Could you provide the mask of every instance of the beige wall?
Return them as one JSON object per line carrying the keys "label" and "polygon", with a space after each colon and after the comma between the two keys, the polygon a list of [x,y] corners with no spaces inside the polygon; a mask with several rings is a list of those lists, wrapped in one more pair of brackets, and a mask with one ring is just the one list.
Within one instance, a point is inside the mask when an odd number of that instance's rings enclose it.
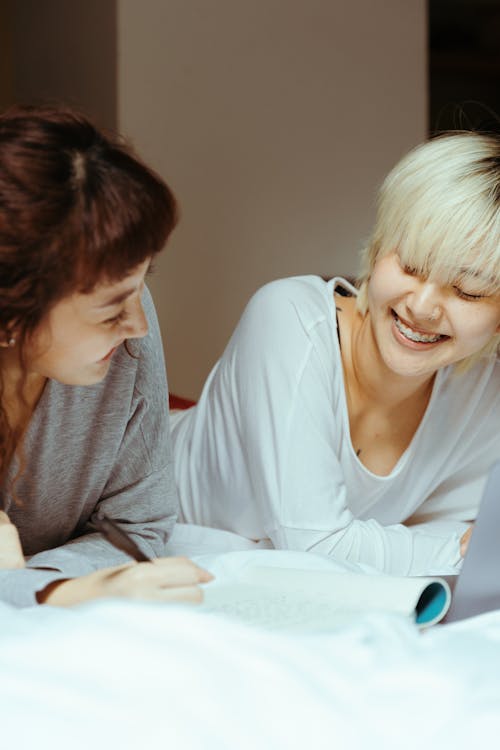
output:
{"label": "beige wall", "polygon": [[221,352],[249,296],[265,281],[282,276],[309,273],[327,275],[356,272],[358,251],[373,219],[373,193],[381,178],[403,152],[426,136],[426,35],[425,0],[215,0],[118,0],[118,124],[142,153],[172,185],[180,201],[183,217],[151,283],[163,330],[171,390],[182,395],[197,396],[208,371]]}
{"label": "beige wall", "polygon": [[118,125],[176,190],[182,209],[182,219],[151,283],[164,335],[171,389],[182,395],[195,396],[227,340],[248,298],[263,282],[282,276],[304,273],[355,273],[357,254],[373,218],[373,193],[383,175],[402,153],[426,135],[426,0],[230,0],[0,0],[0,105],[11,100],[63,99],[82,107],[104,126]]}

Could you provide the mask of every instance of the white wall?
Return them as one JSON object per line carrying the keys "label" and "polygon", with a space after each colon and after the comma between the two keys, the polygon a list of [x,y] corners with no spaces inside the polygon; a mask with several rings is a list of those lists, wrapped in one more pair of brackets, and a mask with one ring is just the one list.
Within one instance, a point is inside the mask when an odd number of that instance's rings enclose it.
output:
{"label": "white wall", "polygon": [[265,281],[282,276],[309,273],[325,275],[356,272],[358,250],[370,227],[373,216],[373,193],[381,178],[403,152],[426,136],[426,33],[425,0],[212,0],[118,0],[118,125],[170,183],[180,200],[183,218],[151,283],[163,330],[171,391],[187,396],[197,396],[208,371],[221,352],[249,296]]}

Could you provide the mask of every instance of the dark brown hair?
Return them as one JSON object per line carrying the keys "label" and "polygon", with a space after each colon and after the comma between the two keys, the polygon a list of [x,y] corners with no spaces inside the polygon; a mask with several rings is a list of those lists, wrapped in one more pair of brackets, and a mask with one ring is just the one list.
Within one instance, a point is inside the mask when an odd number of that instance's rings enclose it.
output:
{"label": "dark brown hair", "polygon": [[[146,259],[155,256],[163,247],[177,220],[175,199],[164,181],[140,161],[121,137],[98,129],[83,115],[64,107],[15,107],[0,116],[0,341],[8,341],[14,331],[21,358],[25,338],[33,332],[55,303],[72,292],[89,292],[98,282],[120,280]],[[0,404],[0,484],[14,454],[17,436],[12,434],[4,410]],[[0,401],[3,391],[2,374],[0,369]]]}

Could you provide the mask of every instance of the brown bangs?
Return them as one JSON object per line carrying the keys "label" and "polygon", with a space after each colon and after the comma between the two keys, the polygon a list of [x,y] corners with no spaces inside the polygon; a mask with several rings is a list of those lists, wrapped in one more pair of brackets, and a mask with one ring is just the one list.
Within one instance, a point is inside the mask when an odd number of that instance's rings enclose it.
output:
{"label": "brown bangs", "polygon": [[0,330],[9,331],[16,327],[19,337],[33,329],[56,302],[73,291],[90,292],[98,282],[120,280],[144,261],[161,251],[177,221],[177,210],[175,198],[163,180],[140,160],[119,135],[99,130],[82,115],[66,108],[46,108],[16,107],[0,116]]}
{"label": "brown bangs", "polygon": [[119,280],[148,258],[152,258],[163,249],[171,232],[177,223],[178,215],[175,199],[166,184],[149,169],[141,164],[139,176],[135,174],[137,162],[126,154],[115,152],[113,156],[113,169],[109,164],[105,178],[90,158],[87,164],[77,164],[81,172],[79,179],[80,183],[76,200],[67,223],[68,234],[63,245],[59,242],[59,251],[62,256],[66,256],[75,289],[86,294],[100,281],[110,282]]}

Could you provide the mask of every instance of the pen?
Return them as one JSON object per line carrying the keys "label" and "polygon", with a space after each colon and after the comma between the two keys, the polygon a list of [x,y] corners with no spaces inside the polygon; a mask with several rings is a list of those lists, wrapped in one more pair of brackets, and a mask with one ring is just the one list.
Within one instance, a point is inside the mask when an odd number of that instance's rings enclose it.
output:
{"label": "pen", "polygon": [[117,523],[107,516],[100,510],[92,520],[94,526],[113,546],[127,554],[138,562],[150,562],[151,558],[144,554],[133,540],[128,533],[123,530]]}

